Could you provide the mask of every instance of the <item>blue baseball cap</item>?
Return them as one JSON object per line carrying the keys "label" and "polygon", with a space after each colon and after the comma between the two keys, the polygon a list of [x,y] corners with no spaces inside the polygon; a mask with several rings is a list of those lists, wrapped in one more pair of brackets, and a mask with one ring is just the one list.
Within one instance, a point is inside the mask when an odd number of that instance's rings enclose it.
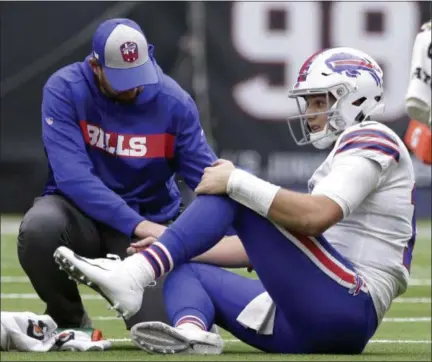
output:
{"label": "blue baseball cap", "polygon": [[146,85],[158,83],[158,77],[155,66],[149,56],[147,40],[140,26],[133,21],[128,19],[118,18],[108,20],[100,24],[95,33],[93,39],[93,55],[102,67],[107,78],[112,88],[117,91],[124,91]]}

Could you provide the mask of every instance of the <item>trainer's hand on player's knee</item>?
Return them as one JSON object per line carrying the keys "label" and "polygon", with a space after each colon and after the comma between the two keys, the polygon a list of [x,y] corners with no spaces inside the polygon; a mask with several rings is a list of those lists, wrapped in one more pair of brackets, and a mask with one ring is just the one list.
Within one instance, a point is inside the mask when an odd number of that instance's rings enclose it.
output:
{"label": "trainer's hand on player's knee", "polygon": [[147,237],[147,238],[140,240],[136,242],[131,243],[129,247],[128,247],[126,251],[128,255],[131,255],[144,250],[157,240],[156,238],[152,237]]}
{"label": "trainer's hand on player's knee", "polygon": [[204,173],[198,186],[196,187],[195,192],[198,194],[225,194],[227,190],[227,186],[229,178],[233,170],[235,170],[235,167],[231,161],[220,159],[215,161],[212,166],[204,169]]}

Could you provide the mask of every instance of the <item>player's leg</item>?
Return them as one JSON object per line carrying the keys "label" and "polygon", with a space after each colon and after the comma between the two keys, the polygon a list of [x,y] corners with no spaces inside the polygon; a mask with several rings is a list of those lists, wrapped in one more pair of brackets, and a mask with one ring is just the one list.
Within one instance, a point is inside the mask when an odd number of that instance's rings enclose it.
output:
{"label": "player's leg", "polygon": [[159,243],[143,253],[152,266],[155,275],[167,270],[170,264],[177,266],[209,249],[223,236],[225,228],[232,223],[244,245],[249,257],[265,287],[294,330],[297,338],[303,341],[303,352],[361,352],[368,340],[376,329],[376,317],[372,300],[367,292],[362,279],[358,276],[351,265],[323,238],[306,238],[299,235],[284,234],[269,221],[249,209],[222,197],[199,198],[199,197],[171,227],[159,238]]}
{"label": "player's leg", "polygon": [[83,257],[66,247],[60,247],[55,251],[54,259],[69,275],[77,281],[85,284],[92,288],[101,295],[125,318],[129,318],[137,313],[142,304],[144,288],[157,279],[172,269],[173,265],[179,265],[204,252],[216,244],[225,234],[234,219],[238,204],[226,197],[204,195],[196,198],[192,203],[164,233],[160,238],[162,242],[153,244],[144,251],[127,258],[122,262],[117,262],[107,259],[90,260]]}
{"label": "player's leg", "polygon": [[216,266],[196,263],[187,263],[175,268],[168,276],[164,288],[164,295],[167,312],[173,327],[164,326],[160,323],[144,323],[136,325],[132,330],[132,337],[137,345],[143,349],[156,352],[169,353],[183,351],[196,354],[212,353],[217,354],[222,352],[223,345],[220,337],[215,334],[211,335],[206,331],[211,331],[212,325],[216,324],[228,331],[241,340],[252,346],[267,352],[282,353],[289,351],[297,351],[299,346],[292,330],[281,313],[277,310],[274,330],[273,334],[258,334],[255,330],[246,328],[237,321],[237,317],[246,306],[255,298],[266,291],[260,281],[244,277]]}
{"label": "player's leg", "polygon": [[[146,289],[142,304],[140,310],[133,316],[125,321],[128,330],[135,324],[146,321],[161,321],[167,323],[168,319],[164,305],[163,292],[163,287],[165,276],[163,276],[155,285]],[[118,255],[122,260],[127,256],[126,250],[129,246],[131,241],[129,237],[106,225],[101,224],[97,224],[100,235],[102,247],[101,257],[103,257],[107,254],[111,254]]]}
{"label": "player's leg", "polygon": [[297,335],[307,346],[303,353],[360,353],[377,328],[375,308],[364,281],[356,272],[350,262],[334,249],[324,237],[306,237],[294,232],[290,233],[276,227],[269,221],[247,208],[242,207],[236,220],[234,226],[262,283]]}
{"label": "player's leg", "polygon": [[25,215],[20,225],[17,248],[19,261],[38,295],[46,304],[46,313],[50,315],[61,328],[66,328],[84,326],[89,326],[91,322],[85,312],[76,284],[73,280],[69,280],[67,274],[59,270],[53,259],[53,254],[57,247],[63,245],[67,246],[78,253],[90,257],[98,257],[100,252],[99,234],[93,222],[85,216],[63,197],[56,195],[50,195],[36,199],[34,204]]}
{"label": "player's leg", "polygon": [[[126,259],[124,263],[111,267],[110,272],[101,271],[94,261],[84,260],[65,249],[57,250],[57,260],[70,272],[68,265],[72,265],[80,278],[84,276],[109,295],[118,310],[125,314],[131,314],[140,305],[142,296],[138,292],[153,280],[176,266],[183,264],[214,246],[222,237],[233,222],[265,287],[297,333],[302,333],[311,346],[306,351],[328,351],[334,347],[334,340],[345,341],[336,345],[339,350],[344,348],[359,352],[363,347],[376,325],[371,297],[363,292],[355,297],[348,293],[348,287],[357,288],[356,281],[362,282],[347,265],[341,269],[349,278],[344,281],[345,276],[335,276],[322,266],[315,263],[315,259],[303,251],[304,247],[295,242],[294,238],[287,238],[268,220],[226,197],[205,195],[197,197],[194,201],[169,229],[159,238],[159,242],[154,244],[141,253]],[[339,259],[337,265],[346,263],[326,242],[314,247],[328,250],[324,260]],[[334,265],[327,263],[333,270]]]}

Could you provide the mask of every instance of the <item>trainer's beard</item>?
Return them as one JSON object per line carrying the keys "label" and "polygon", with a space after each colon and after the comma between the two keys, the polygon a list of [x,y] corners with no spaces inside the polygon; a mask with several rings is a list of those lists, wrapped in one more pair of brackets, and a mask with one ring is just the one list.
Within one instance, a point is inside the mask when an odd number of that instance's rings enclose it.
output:
{"label": "trainer's beard", "polygon": [[99,80],[101,79],[96,78],[96,80],[102,93],[109,99],[115,102],[117,102],[123,104],[131,104],[135,103],[138,97],[142,90],[138,90],[134,98],[122,98],[117,95],[119,94],[114,93],[104,85],[105,84]]}

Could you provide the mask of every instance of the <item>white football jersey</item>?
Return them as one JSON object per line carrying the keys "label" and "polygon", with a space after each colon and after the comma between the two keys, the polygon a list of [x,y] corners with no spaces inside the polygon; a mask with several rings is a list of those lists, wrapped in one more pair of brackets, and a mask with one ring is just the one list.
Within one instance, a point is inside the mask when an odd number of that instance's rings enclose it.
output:
{"label": "white football jersey", "polygon": [[415,119],[424,123],[431,122],[431,67],[432,55],[431,32],[431,23],[430,21],[422,26],[421,31],[417,34],[412,51],[411,70],[411,77],[406,96],[406,105],[407,111],[411,118]]}
{"label": "white football jersey", "polygon": [[[341,205],[345,218],[322,234],[330,244],[353,265],[357,273],[363,277],[374,304],[379,324],[395,298],[405,292],[408,283],[411,258],[415,240],[415,224],[413,199],[413,191],[415,184],[414,170],[408,150],[399,136],[382,123],[367,121],[348,128],[339,137],[333,149],[308,182],[309,189],[312,194],[325,194],[337,202],[335,196],[339,195],[338,201],[348,201],[348,194],[353,202]],[[262,334],[272,334],[275,320],[275,305],[270,295],[266,291],[252,300],[236,318],[239,323]],[[327,177],[331,172],[334,180],[340,170],[331,169],[335,160],[340,161],[343,156],[357,156],[343,158],[344,163],[352,162],[362,168],[356,169],[364,171],[364,157],[379,164],[375,170],[380,172],[377,185],[375,177],[367,188],[354,182],[346,185],[340,182],[329,182]],[[355,193],[356,189],[371,190],[371,192],[361,201],[363,191]],[[276,225],[283,234],[285,231]]]}
{"label": "white football jersey", "polygon": [[[381,175],[377,187],[364,199],[362,203],[341,221],[324,233],[324,237],[336,250],[350,261],[366,282],[375,306],[380,321],[394,298],[403,293],[407,287],[413,245],[415,241],[414,208],[412,197],[415,184],[415,177],[410,155],[403,142],[391,129],[381,123],[369,121],[348,128],[340,136],[330,154],[309,180],[309,189],[313,195],[319,187],[320,180],[330,173],[334,159],[348,155],[360,156],[377,162],[381,167]],[[345,185],[351,189],[357,185]]]}

